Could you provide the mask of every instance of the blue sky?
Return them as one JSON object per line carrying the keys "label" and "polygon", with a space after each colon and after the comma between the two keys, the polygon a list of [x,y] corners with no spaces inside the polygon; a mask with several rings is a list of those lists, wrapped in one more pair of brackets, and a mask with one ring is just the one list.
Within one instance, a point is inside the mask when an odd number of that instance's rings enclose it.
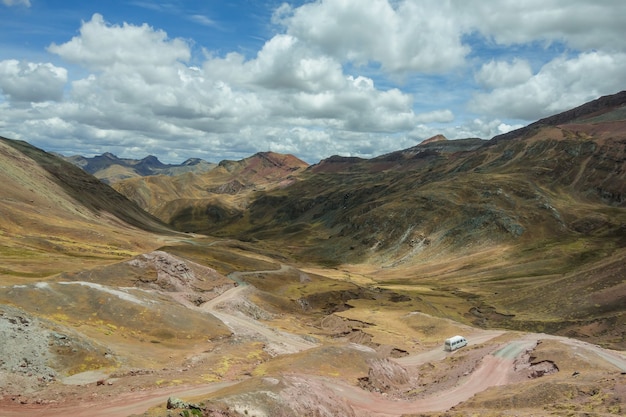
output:
{"label": "blue sky", "polygon": [[165,162],[178,163],[192,156],[214,161],[243,158],[260,151],[291,153],[312,164],[332,155],[370,157],[405,148],[440,133],[451,139],[470,137],[488,138],[604,95],[626,90],[626,2],[619,0],[496,0],[492,1],[432,0],[325,0],[284,2],[276,0],[192,1],[86,1],[0,0],[0,135],[29,142],[48,151],[89,156],[110,152],[126,158],[141,158],[151,153]]}

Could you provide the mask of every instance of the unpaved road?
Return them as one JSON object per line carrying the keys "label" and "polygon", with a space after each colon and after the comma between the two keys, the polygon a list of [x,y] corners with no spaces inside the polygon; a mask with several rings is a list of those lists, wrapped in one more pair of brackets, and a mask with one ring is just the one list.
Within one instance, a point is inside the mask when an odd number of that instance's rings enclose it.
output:
{"label": "unpaved road", "polygon": [[[451,353],[444,350],[442,344],[440,347],[424,352],[399,358],[392,359],[401,365],[406,366],[417,366],[422,365],[428,362],[440,361],[446,359],[444,358]],[[505,331],[497,330],[476,330],[476,331],[468,335],[467,334],[468,346],[472,346],[487,342],[488,341],[505,333]]]}
{"label": "unpaved road", "polygon": [[236,382],[222,382],[196,386],[182,386],[174,388],[170,387],[129,393],[120,395],[113,399],[95,398],[90,402],[85,402],[67,407],[60,407],[36,405],[25,405],[15,406],[10,409],[0,409],[0,417],[65,417],[69,416],[76,417],[126,417],[130,415],[143,413],[150,408],[165,404],[170,396],[198,396],[212,393],[226,387],[234,385]]}
{"label": "unpaved road", "polygon": [[[439,411],[444,411],[493,386],[504,385],[512,381],[514,375],[513,368],[515,359],[523,352],[537,343],[530,338],[525,337],[509,343],[494,353],[484,357],[476,370],[460,380],[457,385],[449,389],[434,394],[429,397],[412,401],[404,400],[390,400],[383,397],[340,382],[326,382],[327,386],[331,386],[345,398],[355,410],[360,410],[371,415],[381,417],[396,417],[405,414]],[[421,360],[428,356],[415,355]],[[485,335],[486,339],[490,335]]]}
{"label": "unpaved road", "polygon": [[245,298],[245,292],[251,289],[251,287],[240,285],[203,304],[200,308],[221,320],[234,334],[241,335],[251,335],[264,341],[270,345],[270,350],[278,354],[294,353],[314,347],[318,345],[299,336],[271,328],[246,315],[219,309],[219,305],[237,299]]}
{"label": "unpaved road", "polygon": [[[395,417],[405,414],[446,410],[493,386],[503,385],[514,381],[514,360],[521,354],[534,346],[540,339],[553,338],[573,346],[585,355],[597,355],[624,372],[626,368],[626,357],[618,352],[608,351],[581,341],[542,334],[526,334],[517,339],[501,345],[498,349],[484,356],[477,367],[469,374],[460,378],[455,386],[419,400],[392,400],[337,380],[311,376],[337,393],[356,411],[372,417]],[[1,417],[34,416],[60,417],[70,415],[80,417],[123,417],[132,414],[141,414],[151,407],[164,404],[169,396],[189,397],[209,394],[222,388],[236,384],[235,381],[194,386],[161,388],[127,393],[113,399],[95,398],[87,402],[68,407],[45,405],[13,405],[0,411]],[[279,347],[286,353],[313,348],[315,344],[300,337],[273,329],[246,315],[219,306],[223,303],[245,301],[245,294],[251,287],[241,285],[226,292],[201,306],[202,310],[215,315],[237,334],[251,335]],[[431,361],[443,360],[450,353],[437,348],[427,352],[394,360],[405,366],[415,366]],[[471,346],[486,342],[507,332],[493,330],[477,330],[467,336]]]}

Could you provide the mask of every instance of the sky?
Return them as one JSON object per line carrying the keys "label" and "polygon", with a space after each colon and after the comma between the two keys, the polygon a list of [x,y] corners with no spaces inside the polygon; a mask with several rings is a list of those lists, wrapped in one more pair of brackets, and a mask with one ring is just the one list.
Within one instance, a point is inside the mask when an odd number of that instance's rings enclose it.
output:
{"label": "sky", "polygon": [[489,138],[626,88],[626,0],[317,0],[313,1],[243,0],[166,1],[0,0],[0,136],[24,140],[47,151],[92,157],[109,151],[120,157],[139,159],[152,154],[167,163],[180,163],[191,157],[213,162],[242,159],[263,151],[292,154],[311,164],[333,155],[369,158],[413,146],[439,133],[451,139],[472,137]]}

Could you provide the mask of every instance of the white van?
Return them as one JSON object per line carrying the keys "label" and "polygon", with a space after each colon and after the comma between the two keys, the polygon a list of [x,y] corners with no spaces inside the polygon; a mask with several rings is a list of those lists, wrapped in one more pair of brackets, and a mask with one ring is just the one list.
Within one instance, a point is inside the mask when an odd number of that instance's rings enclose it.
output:
{"label": "white van", "polygon": [[449,351],[453,351],[458,349],[467,345],[467,341],[464,337],[457,335],[452,337],[445,340],[444,346],[444,350]]}

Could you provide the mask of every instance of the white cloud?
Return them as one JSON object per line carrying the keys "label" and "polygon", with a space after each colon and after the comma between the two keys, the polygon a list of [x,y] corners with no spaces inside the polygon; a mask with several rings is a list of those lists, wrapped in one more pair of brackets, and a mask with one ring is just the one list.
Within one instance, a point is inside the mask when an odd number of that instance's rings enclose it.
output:
{"label": "white cloud", "polygon": [[593,1],[583,0],[509,0],[473,2],[455,0],[456,15],[461,27],[472,28],[502,45],[521,44],[535,42],[562,42],[572,48],[581,49],[606,49],[626,51],[626,38],[624,34],[624,17],[626,13],[626,2],[618,0]]}
{"label": "white cloud", "polygon": [[277,10],[274,16],[274,21],[285,26],[289,34],[335,58],[341,62],[352,62],[362,66],[371,62],[379,63],[383,69],[391,73],[405,73],[411,71],[435,72],[454,68],[462,64],[470,49],[461,42],[462,31],[455,25],[453,9],[449,2],[433,1],[403,1],[390,3],[386,0],[371,0],[366,3],[359,0],[326,0],[309,3],[295,9],[285,5]]}
{"label": "white cloud", "polygon": [[52,43],[47,50],[71,62],[83,65],[90,69],[103,70],[118,66],[130,66],[137,70],[149,73],[150,67],[164,68],[175,64],[179,61],[188,61],[190,57],[190,49],[186,42],[180,39],[169,39],[164,31],[154,29],[146,24],[137,26],[125,23],[121,25],[108,25],[101,14],[94,14],[91,20],[82,24],[79,35],[72,38],[69,42],[59,45]]}
{"label": "white cloud", "polygon": [[[228,69],[239,71],[246,75],[248,83],[271,89],[290,89],[313,92],[322,91],[339,87],[343,84],[343,75],[341,65],[327,56],[316,54],[294,37],[287,35],[278,35],[268,41],[259,52],[254,60],[243,63],[239,60],[239,67]],[[230,78],[226,73],[221,75]],[[207,64],[210,69],[210,63]]]}
{"label": "white cloud", "polygon": [[512,63],[493,60],[487,63],[483,64],[480,70],[475,77],[478,83],[487,88],[492,88],[513,86],[528,81],[533,74],[530,64],[526,60],[514,59]]}
{"label": "white cloud", "polygon": [[16,60],[5,60],[0,62],[0,90],[13,102],[40,102],[50,100],[60,100],[63,95],[63,89],[67,81],[67,70],[48,63],[36,63],[20,62]]}
{"label": "white cloud", "polygon": [[545,65],[535,74],[525,82],[508,86],[504,85],[487,92],[477,94],[470,104],[472,110],[479,113],[524,120],[534,120],[572,108],[605,94],[612,94],[621,90],[626,84],[626,53],[610,54],[599,52],[587,52],[570,59],[563,56],[556,58]]}
{"label": "white cloud", "polygon": [[[57,144],[52,149],[58,150],[60,137],[71,137],[80,142],[75,144],[76,152],[90,154],[121,149],[125,155],[137,148],[138,158],[147,153],[164,153],[189,157],[190,149],[199,149],[210,158],[215,152],[224,157],[236,151],[241,157],[262,148],[290,149],[300,157],[306,158],[369,148],[362,143],[362,132],[395,132],[411,129],[416,122],[412,97],[396,88],[378,89],[373,79],[359,75],[347,75],[333,57],[315,52],[291,35],[279,35],[269,40],[254,59],[248,60],[233,52],[222,58],[208,56],[201,68],[184,63],[190,51],[185,42],[168,39],[166,34],[145,25],[109,25],[101,15],[94,15],[91,21],[83,23],[79,35],[63,44],[52,44],[48,50],[69,61],[86,67],[95,72],[83,78],[72,81],[65,101],[42,109],[31,109],[20,114],[27,119],[22,126],[39,143]],[[441,115],[432,114],[423,117],[441,119]],[[324,144],[310,142],[324,139]]]}
{"label": "white cloud", "polygon": [[439,123],[452,122],[454,119],[454,115],[452,111],[448,109],[443,110],[437,110],[424,113],[418,114],[415,121],[421,123]]}
{"label": "white cloud", "polygon": [[[55,55],[55,64],[8,60],[0,62],[0,123],[3,135],[28,140],[47,149],[88,155],[110,151],[128,157],[142,157],[149,153],[174,162],[194,155],[212,160],[242,158],[262,149],[289,152],[311,162],[336,154],[369,157],[414,145],[418,141],[443,132],[448,138],[487,137],[518,127],[519,120],[532,121],[602,95],[618,92],[626,86],[626,29],[621,20],[626,13],[626,2],[604,2],[543,0],[484,2],[453,0],[315,0],[297,7],[284,4],[273,15],[276,31],[255,54],[235,52],[194,56],[196,41],[177,38],[147,24],[109,23],[99,13],[83,23],[75,37],[50,45],[46,51]],[[181,14],[183,20],[193,19],[213,27],[221,25],[201,15]],[[166,6],[134,1],[134,5],[166,11]],[[67,63],[69,71],[59,66],[59,59]]]}

